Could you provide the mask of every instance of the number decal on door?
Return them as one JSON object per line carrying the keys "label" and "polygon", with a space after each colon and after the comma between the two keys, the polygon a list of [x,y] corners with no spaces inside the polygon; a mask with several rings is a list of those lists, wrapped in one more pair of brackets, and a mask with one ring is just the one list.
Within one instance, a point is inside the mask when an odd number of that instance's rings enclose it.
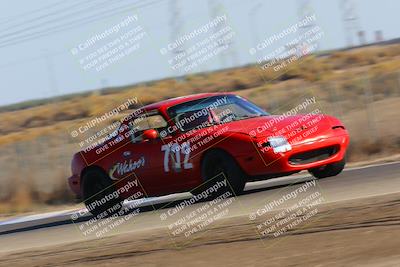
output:
{"label": "number decal on door", "polygon": [[190,144],[189,142],[185,142],[180,145],[176,143],[172,145],[164,145],[161,147],[161,151],[164,151],[164,169],[165,173],[170,171],[169,163],[169,159],[172,158],[173,162],[173,169],[177,172],[181,171],[181,153],[184,157],[183,158],[183,169],[189,169],[193,168],[193,164],[189,162],[191,149],[190,148]]}
{"label": "number decal on door", "polygon": [[190,153],[191,152],[190,143],[188,142],[184,142],[182,145],[182,152],[185,156],[184,157],[184,169],[189,169],[193,168],[193,164],[191,163],[189,163]]}

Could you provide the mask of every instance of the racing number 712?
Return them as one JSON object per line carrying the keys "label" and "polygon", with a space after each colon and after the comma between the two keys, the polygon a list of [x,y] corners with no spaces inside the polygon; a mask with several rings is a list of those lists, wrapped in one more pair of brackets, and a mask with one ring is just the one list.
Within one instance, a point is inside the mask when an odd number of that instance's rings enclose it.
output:
{"label": "racing number 712", "polygon": [[164,151],[164,171],[166,172],[170,172],[169,163],[170,156],[172,157],[173,161],[173,167],[176,171],[180,171],[181,169],[181,154],[184,156],[183,161],[183,169],[189,169],[193,168],[193,164],[188,162],[189,160],[191,148],[190,150],[190,144],[189,142],[185,142],[180,145],[176,143],[172,144],[173,145],[166,144],[161,147],[161,151]]}

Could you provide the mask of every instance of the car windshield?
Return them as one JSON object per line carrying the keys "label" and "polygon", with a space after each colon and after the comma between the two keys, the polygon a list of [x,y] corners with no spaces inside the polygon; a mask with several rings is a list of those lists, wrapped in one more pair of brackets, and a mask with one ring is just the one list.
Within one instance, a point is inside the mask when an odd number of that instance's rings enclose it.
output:
{"label": "car windshield", "polygon": [[239,96],[231,95],[220,95],[187,102],[174,106],[168,109],[169,114],[179,128],[183,131],[187,131],[196,128],[201,128],[216,124],[262,116],[267,116],[269,114],[254,104],[246,100]]}

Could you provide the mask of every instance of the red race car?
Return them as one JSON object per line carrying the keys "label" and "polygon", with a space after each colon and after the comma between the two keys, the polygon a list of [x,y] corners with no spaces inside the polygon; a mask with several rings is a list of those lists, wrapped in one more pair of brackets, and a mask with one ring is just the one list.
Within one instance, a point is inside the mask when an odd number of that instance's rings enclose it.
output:
{"label": "red race car", "polygon": [[318,109],[304,115],[271,115],[246,99],[230,93],[208,93],[176,98],[148,105],[131,113],[122,120],[117,130],[101,143],[75,154],[72,161],[72,175],[69,179],[69,184],[74,193],[84,201],[89,210],[94,214],[99,214],[113,206],[117,210],[124,199],[157,196],[181,192],[204,190],[204,185],[213,180],[221,182],[220,176],[229,186],[229,191],[235,194],[241,194],[247,181],[253,181],[289,175],[306,169],[317,178],[335,176],[343,170],[345,163],[345,154],[349,141],[348,132],[338,119],[321,113]]}

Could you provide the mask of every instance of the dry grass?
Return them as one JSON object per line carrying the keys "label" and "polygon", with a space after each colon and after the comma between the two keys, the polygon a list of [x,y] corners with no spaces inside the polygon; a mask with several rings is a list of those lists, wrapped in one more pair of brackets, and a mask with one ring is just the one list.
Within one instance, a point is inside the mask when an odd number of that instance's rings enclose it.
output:
{"label": "dry grass", "polygon": [[[282,113],[302,102],[306,96],[316,96],[320,108],[326,113],[334,115],[342,119],[349,130],[352,138],[349,154],[350,161],[363,160],[400,152],[399,129],[393,126],[398,119],[398,107],[400,103],[400,45],[373,47],[337,52],[319,57],[309,56],[291,64],[287,69],[277,72],[272,70],[264,71],[258,66],[248,66],[211,73],[206,73],[187,76],[184,82],[168,79],[119,88],[107,88],[96,92],[86,93],[42,101],[29,102],[0,109],[0,168],[2,172],[0,179],[0,213],[29,211],[43,204],[75,203],[64,179],[69,175],[71,154],[78,149],[77,142],[70,137],[70,131],[94,117],[101,115],[135,96],[140,100],[139,106],[165,99],[194,93],[226,91],[233,91],[248,98],[273,113]],[[371,118],[371,108],[375,118]]]}
{"label": "dry grass", "polygon": [[7,191],[6,195],[0,200],[0,214],[16,214],[30,212],[38,209],[42,209],[46,205],[57,206],[76,203],[75,199],[67,184],[65,177],[60,177],[56,179],[56,184],[49,190],[43,190],[30,179],[19,179],[10,181],[6,187],[3,187],[3,190]]}

